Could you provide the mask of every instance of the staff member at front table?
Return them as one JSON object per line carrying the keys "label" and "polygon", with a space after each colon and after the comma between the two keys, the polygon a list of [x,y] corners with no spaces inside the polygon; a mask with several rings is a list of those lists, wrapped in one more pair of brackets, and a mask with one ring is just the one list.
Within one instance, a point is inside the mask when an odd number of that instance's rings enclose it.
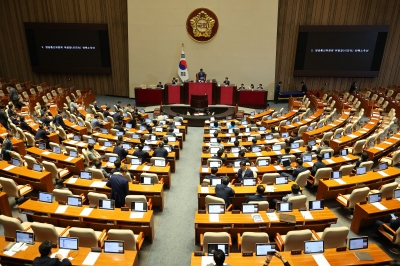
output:
{"label": "staff member at front table", "polygon": [[206,81],[206,77],[207,77],[206,73],[204,72],[202,68],[201,68],[199,73],[197,73],[197,81],[203,82]]}

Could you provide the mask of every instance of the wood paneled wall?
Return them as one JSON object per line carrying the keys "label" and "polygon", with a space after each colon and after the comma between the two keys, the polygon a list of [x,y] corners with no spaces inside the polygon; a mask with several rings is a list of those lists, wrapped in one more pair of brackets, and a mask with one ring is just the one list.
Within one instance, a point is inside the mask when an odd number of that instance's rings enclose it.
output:
{"label": "wood paneled wall", "polygon": [[[276,68],[276,82],[283,81],[282,91],[287,91],[300,89],[300,82],[304,80],[308,88],[315,89],[325,88],[325,90],[339,89],[340,90],[348,90],[353,80],[357,81],[358,87],[362,89],[366,87],[373,88],[380,86],[389,86],[400,83],[400,1],[396,0],[279,0],[278,26]],[[293,77],[294,63],[297,43],[298,29],[299,25],[390,25],[389,33],[381,66],[380,75],[375,78],[343,78],[321,77]],[[330,84],[325,87],[325,83]]]}
{"label": "wood paneled wall", "polygon": [[[17,78],[22,82],[32,80],[35,85],[45,81],[50,85],[61,84],[64,88],[74,85],[78,88],[92,87],[96,94],[128,96],[128,46],[127,15],[127,0],[0,0],[0,15],[1,19],[0,26],[0,77],[8,79]],[[26,41],[23,22],[75,23],[108,23],[108,28],[112,69],[112,74],[40,74],[32,72]],[[73,80],[68,81],[69,77]]]}

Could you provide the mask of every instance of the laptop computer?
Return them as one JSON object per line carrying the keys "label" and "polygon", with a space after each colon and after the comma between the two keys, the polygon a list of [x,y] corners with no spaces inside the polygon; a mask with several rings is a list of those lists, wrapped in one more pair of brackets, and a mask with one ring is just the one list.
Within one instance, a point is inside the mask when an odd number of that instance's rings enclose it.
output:
{"label": "laptop computer", "polygon": [[59,249],[77,250],[78,250],[79,244],[79,239],[76,237],[62,237],[60,236],[58,240],[58,243]]}
{"label": "laptop computer", "polygon": [[289,137],[289,133],[288,132],[284,132],[282,133],[281,134],[281,138],[285,138]]}
{"label": "laptop computer", "polygon": [[276,253],[276,247],[277,247],[275,242],[271,242],[269,243],[256,243],[256,256],[260,256],[273,255]]}
{"label": "laptop computer", "polygon": [[248,142],[252,142],[254,138],[255,140],[255,137],[251,136],[249,136],[247,139]]}
{"label": "laptop computer", "polygon": [[257,166],[263,167],[261,166],[268,166],[269,164],[269,160],[267,159],[259,159],[257,162]]}
{"label": "laptop computer", "polygon": [[153,179],[152,177],[142,176],[140,177],[141,181],[141,184],[146,185],[153,185],[154,183],[153,184]]}
{"label": "laptop computer", "polygon": [[272,150],[275,151],[280,151],[281,149],[281,145],[277,144],[273,145],[272,146]]}
{"label": "laptop computer", "polygon": [[235,133],[234,132],[234,130],[232,129],[228,129],[228,133],[231,134]]}
{"label": "laptop computer", "polygon": [[332,171],[331,174],[331,179],[341,179],[342,177],[342,171]]}
{"label": "laptop computer", "polygon": [[349,238],[348,246],[349,250],[353,250],[364,249],[368,248],[368,237],[366,236],[362,236],[364,237],[359,237]]}
{"label": "laptop computer", "polygon": [[42,172],[43,170],[43,166],[41,164],[35,163],[33,165],[33,170],[38,172]]}
{"label": "laptop computer", "polygon": [[211,179],[210,180],[210,186],[213,187],[214,187],[219,184],[222,184],[222,179],[218,178],[213,178]]}
{"label": "laptop computer", "polygon": [[343,149],[341,150],[340,151],[340,155],[343,156],[347,156],[348,154],[348,149]]}
{"label": "laptop computer", "polygon": [[122,145],[123,149],[127,149],[127,150],[131,149],[131,144],[127,143],[123,143]]}
{"label": "laptop computer", "polygon": [[335,136],[336,140],[337,139],[341,138],[341,133],[337,133]]}
{"label": "laptop computer", "polygon": [[317,145],[316,144],[316,141],[314,140],[309,140],[308,143],[308,145],[313,146]]}
{"label": "laptop computer", "polygon": [[256,179],[252,178],[247,178],[243,179],[243,185],[246,186],[255,186],[256,184]]}
{"label": "laptop computer", "polygon": [[112,142],[110,141],[105,141],[104,144],[105,147],[112,147]]}
{"label": "laptop computer", "polygon": [[242,206],[242,212],[243,214],[247,214],[258,213],[258,204],[243,203]]}
{"label": "laptop computer", "polygon": [[15,238],[17,243],[20,242],[25,243],[31,245],[35,244],[34,243],[34,234],[33,232],[29,232],[17,230],[15,232]]}
{"label": "laptop computer", "polygon": [[372,193],[374,194],[369,194],[368,197],[368,202],[371,203],[380,202],[382,199],[382,193]]}
{"label": "laptop computer", "polygon": [[219,161],[210,161],[209,164],[210,169],[212,167],[220,168],[221,166],[221,162]]}
{"label": "laptop computer", "polygon": [[364,166],[362,167],[360,167],[356,168],[356,173],[357,175],[361,175],[366,174],[367,170],[366,172],[366,167]]}
{"label": "laptop computer", "polygon": [[99,199],[98,205],[99,207],[99,209],[112,210],[114,210],[115,206],[115,201],[112,199]]}
{"label": "laptop computer", "polygon": [[246,129],[245,127],[245,133],[250,133],[251,132],[251,128],[247,127]]}
{"label": "laptop computer", "polygon": [[287,184],[288,184],[288,178],[284,176],[279,176],[281,177],[276,177],[275,182],[276,185]]}
{"label": "laptop computer", "polygon": [[312,155],[303,155],[302,158],[303,162],[312,162]]}
{"label": "laptop computer", "polygon": [[252,146],[251,148],[253,153],[261,152],[261,147],[259,146]]}
{"label": "laptop computer", "polygon": [[166,161],[164,160],[160,160],[162,159],[158,160],[156,160],[158,159],[154,160],[154,166],[162,167],[166,166]]}
{"label": "laptop computer", "polygon": [[53,146],[52,148],[52,152],[57,153],[55,154],[60,154],[61,152],[61,148],[59,147]]}
{"label": "laptop computer", "polygon": [[223,204],[208,204],[207,209],[208,214],[224,214],[225,212],[225,205]]}
{"label": "laptop computer", "polygon": [[176,142],[176,137],[172,136],[168,136],[168,142]]}
{"label": "laptop computer", "polygon": [[398,199],[399,197],[400,199],[400,189],[395,189],[394,192],[394,198]]}
{"label": "laptop computer", "polygon": [[46,148],[46,144],[43,142],[39,142],[38,144],[38,148],[42,150],[45,150]]}
{"label": "laptop computer", "polygon": [[104,240],[104,246],[103,244],[104,249],[104,253],[110,253],[119,254],[123,254],[124,252],[124,241],[118,240]]}
{"label": "laptop computer", "polygon": [[70,150],[69,155],[70,157],[77,158],[78,156],[78,152],[73,150]]}
{"label": "laptop computer", "polygon": [[298,149],[300,147],[300,143],[296,142],[295,142],[291,144],[291,149]]}
{"label": "laptop computer", "polygon": [[101,133],[104,134],[108,134],[108,130],[105,128],[101,128]]}
{"label": "laptop computer", "polygon": [[318,128],[322,128],[324,123],[323,121],[322,121],[318,123],[317,126]]}
{"label": "laptop computer", "polygon": [[142,158],[131,158],[131,164],[134,165],[141,165],[142,164],[141,159]]}
{"label": "laptop computer", "polygon": [[292,212],[292,203],[290,202],[277,202],[276,204],[276,208],[277,212]]}
{"label": "laptop computer", "polygon": [[326,152],[321,155],[323,155],[323,159],[326,159],[324,160],[329,159],[331,158],[331,153],[330,152]]}
{"label": "laptop computer", "polygon": [[228,256],[229,254],[229,244],[215,243],[209,243],[208,246],[208,256],[213,256],[216,250],[222,250],[224,252],[225,256]]}
{"label": "laptop computer", "polygon": [[379,166],[379,170],[382,171],[388,169],[388,162],[382,162],[384,163],[380,163]]}
{"label": "laptop computer", "polygon": [[128,123],[126,125],[126,129],[131,129],[132,128],[132,124]]}
{"label": "laptop computer", "polygon": [[38,201],[42,202],[51,203],[53,202],[53,197],[52,193],[43,192],[39,192],[38,199]]}
{"label": "laptop computer", "polygon": [[140,137],[141,136],[137,134],[133,134],[132,137],[132,139],[139,139]]}
{"label": "laptop computer", "polygon": [[315,129],[313,128],[316,126],[309,126],[307,130],[307,131],[311,131]]}
{"label": "laptop computer", "polygon": [[76,141],[81,141],[81,136],[77,135],[74,135],[73,140]]}
{"label": "laptop computer", "polygon": [[313,201],[309,201],[309,209],[310,211],[315,210],[324,210],[324,200],[315,200]]}
{"label": "laptop computer", "polygon": [[20,167],[22,165],[20,160],[15,158],[12,158],[11,161],[12,165],[17,166],[15,167]]}
{"label": "laptop computer", "polygon": [[210,138],[210,143],[217,143],[217,138]]}
{"label": "laptop computer", "polygon": [[118,158],[118,156],[109,156],[108,159],[110,160],[107,160],[111,163],[114,163]]}
{"label": "laptop computer", "polygon": [[88,139],[88,144],[95,144],[96,143],[95,139],[91,138]]}
{"label": "laptop computer", "polygon": [[316,240],[312,241],[304,241],[304,254],[310,254],[319,253],[323,253],[324,251],[324,240]]}
{"label": "laptop computer", "polygon": [[283,158],[282,157],[281,162],[284,168],[285,167],[286,169],[290,169],[291,167],[291,160],[288,158]]}
{"label": "laptop computer", "polygon": [[266,129],[266,127],[262,126],[259,128],[259,131],[265,131]]}
{"label": "laptop computer", "polygon": [[147,202],[138,202],[132,201],[131,204],[131,211],[140,212],[147,212],[148,208],[147,206]]}
{"label": "laptop computer", "polygon": [[67,199],[67,205],[71,206],[75,206],[80,207],[82,206],[82,198],[79,196],[68,196]]}

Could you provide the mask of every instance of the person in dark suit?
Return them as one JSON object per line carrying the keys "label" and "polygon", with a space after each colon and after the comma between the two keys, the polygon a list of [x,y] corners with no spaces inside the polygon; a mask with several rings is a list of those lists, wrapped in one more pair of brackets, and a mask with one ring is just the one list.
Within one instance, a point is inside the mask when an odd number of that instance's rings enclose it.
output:
{"label": "person in dark suit", "polygon": [[229,184],[229,177],[223,177],[222,180],[222,184],[217,184],[215,188],[215,192],[216,192],[215,196],[220,198],[224,199],[226,207],[228,207],[230,204],[230,197],[232,197],[235,195],[235,191],[230,187],[228,186]]}
{"label": "person in dark suit", "polygon": [[128,151],[122,147],[122,143],[121,141],[117,141],[117,142],[113,150],[113,153],[117,154],[119,156],[120,160],[124,160],[128,154]]}
{"label": "person in dark suit", "polygon": [[159,82],[157,86],[155,87],[159,88],[163,88],[162,82]]}
{"label": "person in dark suit", "polygon": [[66,130],[66,126],[63,120],[62,113],[63,111],[62,110],[58,110],[58,113],[55,118],[55,123],[57,127],[61,127],[60,126],[65,130]]}
{"label": "person in dark suit", "polygon": [[102,111],[102,109],[98,106],[97,101],[96,99],[95,102],[94,100],[92,104],[94,108],[97,112]]}
{"label": "person in dark suit", "polygon": [[111,188],[111,192],[110,199],[113,199],[115,202],[115,207],[120,208],[124,206],[125,206],[125,197],[130,194],[129,193],[129,187],[128,180],[123,177],[122,175],[118,174],[112,174],[109,180],[106,184],[107,187]]}
{"label": "person in dark suit", "polygon": [[303,160],[300,158],[299,157],[296,161],[297,165],[297,168],[293,170],[293,179],[291,180],[295,181],[298,175],[303,172],[307,170],[307,168],[303,166]]}
{"label": "person in dark suit", "polygon": [[10,117],[16,114],[14,106],[11,102],[9,105],[8,103],[8,107],[7,112],[9,117]]}
{"label": "person in dark suit", "polygon": [[229,81],[228,77],[226,77],[223,83],[224,83],[225,86],[229,86],[230,85],[230,81]]}
{"label": "person in dark suit", "polygon": [[127,123],[127,124],[131,124],[133,129],[134,127],[135,129],[137,122],[136,118],[137,120],[137,115],[135,115],[131,118],[133,119],[130,119]]}
{"label": "person in dark suit", "polygon": [[33,266],[67,266],[72,265],[68,258],[63,258],[61,254],[56,254],[54,259],[49,256],[52,254],[52,242],[47,240],[40,244],[39,249],[40,257],[36,257],[33,261]]}
{"label": "person in dark suit", "polygon": [[276,86],[275,85],[274,96],[274,103],[277,104],[279,96],[280,90],[280,88],[282,83],[280,80]]}
{"label": "person in dark suit", "polygon": [[329,145],[329,140],[324,140],[324,142],[319,144],[321,145],[317,148],[316,153],[317,154],[319,154],[321,150],[327,149],[330,148]]}
{"label": "person in dark suit", "polygon": [[202,68],[201,68],[199,73],[197,73],[197,81],[205,82],[207,77],[206,73],[204,72]]}
{"label": "person in dark suit", "polygon": [[241,86],[236,89],[239,90],[245,90],[246,89],[244,85],[245,84],[241,84]]}
{"label": "person in dark suit", "polygon": [[5,107],[4,105],[0,105],[0,122],[7,130],[11,129],[9,127],[7,114],[6,113],[4,109]]}
{"label": "person in dark suit", "polygon": [[149,153],[145,151],[143,151],[143,146],[144,148],[143,144],[140,144],[136,147],[138,147],[138,149],[134,151],[133,156],[135,156],[142,159],[142,163],[148,160],[150,157]]}
{"label": "person in dark suit", "polygon": [[254,177],[253,171],[252,170],[247,168],[246,166],[246,162],[245,161],[241,161],[240,164],[240,169],[239,169],[237,174],[238,180],[241,183],[243,183],[243,179],[253,179]]}
{"label": "person in dark suit", "polygon": [[121,121],[122,121],[124,117],[123,116],[123,112],[121,111],[117,111],[119,112],[115,112],[112,116],[114,120],[114,122]]}
{"label": "person in dark suit", "polygon": [[361,153],[361,158],[357,161],[354,167],[355,170],[357,168],[361,166],[359,165],[364,162],[368,161],[368,153],[364,152]]}
{"label": "person in dark suit", "polygon": [[206,179],[218,179],[221,178],[216,175],[218,171],[218,168],[216,167],[212,167],[211,170],[211,174],[209,175],[207,175],[203,178]]}
{"label": "person in dark suit", "polygon": [[298,132],[297,130],[293,130],[291,133],[291,137],[289,138],[289,142],[291,145],[294,141],[302,139],[298,136]]}
{"label": "person in dark suit", "polygon": [[39,128],[35,136],[35,140],[44,140],[42,141],[46,143],[46,148],[50,148],[49,144],[49,140],[48,135],[50,135],[50,132],[46,130],[46,126],[43,124],[41,124],[40,123]]}
{"label": "person in dark suit", "polygon": [[285,154],[279,155],[278,154],[276,163],[277,165],[281,164],[281,161],[284,155],[285,156],[290,155],[290,149],[291,151],[290,146],[286,146],[284,150],[285,150]]}
{"label": "person in dark suit", "polygon": [[301,88],[302,92],[307,93],[308,90],[307,87],[303,81],[301,81],[302,87]]}
{"label": "person in dark suit", "polygon": [[34,135],[33,131],[29,125],[25,122],[25,117],[23,116],[21,116],[19,117],[20,121],[20,128],[24,131],[28,131],[30,133]]}
{"label": "person in dark suit", "polygon": [[349,88],[349,93],[354,93],[355,92],[357,88],[356,85],[356,81],[352,81],[354,82],[351,84],[350,90]]}
{"label": "person in dark suit", "polygon": [[214,155],[210,158],[215,159],[219,159],[221,160],[223,164],[225,164],[227,160],[227,155],[226,153],[224,157],[222,157],[222,156],[224,152],[224,150],[222,149],[220,149],[216,152],[218,153]]}
{"label": "person in dark suit", "polygon": [[250,160],[249,159],[244,157],[245,155],[245,151],[241,150],[240,150],[238,154],[238,158],[234,161],[237,162],[237,161],[244,162],[246,165],[246,163],[250,163]]}
{"label": "person in dark suit", "polygon": [[106,108],[104,112],[103,113],[104,118],[108,118],[106,117],[111,116],[110,111],[109,113],[110,107],[108,106],[106,106]]}
{"label": "person in dark suit", "polygon": [[162,142],[160,142],[157,149],[154,150],[153,157],[162,157],[166,159],[167,159],[168,155],[168,151],[164,148],[164,143]]}
{"label": "person in dark suit", "polygon": [[10,157],[9,151],[12,151],[13,149],[12,141],[13,135],[10,133],[8,133],[2,144],[1,151],[2,156],[4,161],[8,161],[11,160],[11,155]]}
{"label": "person in dark suit", "polygon": [[109,172],[112,174],[117,173],[115,172],[120,172],[121,170],[121,161],[118,157],[114,162],[114,168]]}
{"label": "person in dark suit", "polygon": [[302,156],[307,155],[314,155],[314,152],[312,152],[312,148],[314,148],[310,145],[307,145],[306,147],[306,151],[302,153]]}
{"label": "person in dark suit", "polygon": [[125,129],[121,126],[121,122],[119,121],[117,122],[115,122],[114,129],[116,129],[120,132],[123,132],[125,135]]}
{"label": "person in dark suit", "polygon": [[247,198],[247,203],[251,201],[267,201],[267,200],[263,195],[265,191],[265,187],[261,184],[257,186],[256,191],[257,192],[256,195],[249,195]]}
{"label": "person in dark suit", "polygon": [[326,167],[325,163],[322,162],[323,158],[321,154],[318,154],[317,157],[317,162],[315,163],[314,164],[311,171],[311,175],[315,175],[318,169]]}
{"label": "person in dark suit", "polygon": [[40,119],[40,121],[48,127],[53,120],[54,119],[50,119],[49,114],[50,113],[46,112],[45,113]]}

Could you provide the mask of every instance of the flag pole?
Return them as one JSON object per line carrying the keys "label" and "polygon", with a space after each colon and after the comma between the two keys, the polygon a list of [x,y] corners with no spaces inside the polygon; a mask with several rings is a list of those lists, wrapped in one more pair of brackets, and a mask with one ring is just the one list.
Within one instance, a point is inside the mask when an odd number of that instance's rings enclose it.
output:
{"label": "flag pole", "polygon": [[184,43],[182,43],[182,51],[184,51]]}

